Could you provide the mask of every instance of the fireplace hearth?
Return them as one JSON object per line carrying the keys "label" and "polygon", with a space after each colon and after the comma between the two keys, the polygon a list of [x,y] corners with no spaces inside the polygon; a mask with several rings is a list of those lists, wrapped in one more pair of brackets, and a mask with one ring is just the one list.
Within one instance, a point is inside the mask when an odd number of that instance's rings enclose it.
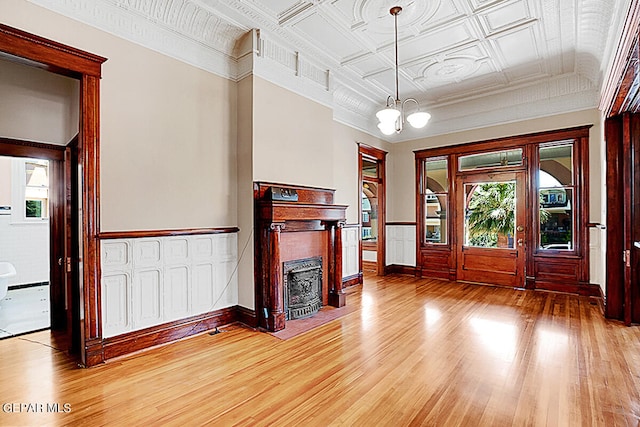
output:
{"label": "fireplace hearth", "polygon": [[319,311],[322,306],[322,257],[315,257],[313,258],[284,262],[283,274],[284,278],[284,300],[286,320],[300,319],[312,316]]}

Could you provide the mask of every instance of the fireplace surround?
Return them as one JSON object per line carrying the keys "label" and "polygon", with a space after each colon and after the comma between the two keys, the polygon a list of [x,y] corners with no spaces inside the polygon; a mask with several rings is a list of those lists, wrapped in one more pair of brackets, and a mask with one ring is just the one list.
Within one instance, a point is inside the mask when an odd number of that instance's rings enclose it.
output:
{"label": "fireplace surround", "polygon": [[[288,269],[292,262],[317,258],[321,261],[318,274],[320,290],[316,301],[310,305],[320,307],[326,305],[341,307],[345,305],[346,300],[342,285],[342,228],[345,223],[346,206],[333,203],[335,190],[322,188],[260,182],[255,182],[254,186],[255,272],[255,306],[259,326],[269,331],[277,331],[285,328],[288,315],[288,301],[285,305],[285,283],[288,279]],[[313,307],[308,313],[303,310],[303,317],[313,315]]]}

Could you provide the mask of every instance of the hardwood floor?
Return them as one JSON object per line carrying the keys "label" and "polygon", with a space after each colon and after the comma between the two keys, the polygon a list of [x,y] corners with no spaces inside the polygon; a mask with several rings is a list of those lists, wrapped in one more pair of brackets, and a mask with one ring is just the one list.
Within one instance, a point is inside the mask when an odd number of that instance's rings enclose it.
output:
{"label": "hardwood floor", "polygon": [[[286,342],[240,325],[227,325],[219,335],[204,334],[88,369],[79,369],[61,353],[42,344],[51,344],[47,332],[0,341],[0,392],[2,407],[0,425],[149,425],[233,425],[324,426],[328,425],[541,426],[637,426],[640,419],[640,329],[604,319],[599,305],[589,298],[571,295],[508,289],[399,276],[365,277],[364,287],[350,288],[346,304],[357,304],[361,309]],[[47,405],[57,404],[70,412],[47,413]]]}

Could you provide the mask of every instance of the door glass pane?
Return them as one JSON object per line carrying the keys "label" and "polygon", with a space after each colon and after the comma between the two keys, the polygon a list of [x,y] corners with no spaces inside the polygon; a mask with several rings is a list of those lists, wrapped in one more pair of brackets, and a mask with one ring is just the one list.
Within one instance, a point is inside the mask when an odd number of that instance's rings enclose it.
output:
{"label": "door glass pane", "polygon": [[378,232],[378,208],[377,183],[365,182],[364,181],[362,191],[362,238],[363,242],[370,242],[374,243],[377,242]]}
{"label": "door glass pane", "polygon": [[428,159],[425,161],[426,177],[427,177],[426,188],[435,193],[442,193],[448,191],[448,176],[447,159]]}
{"label": "door glass pane", "polygon": [[539,155],[540,159],[538,175],[539,209],[540,232],[538,245],[541,250],[573,250],[574,208],[574,179],[573,156],[573,145],[571,141],[567,143],[557,143],[539,148]]}
{"label": "door glass pane", "polygon": [[541,188],[568,186],[573,186],[573,167],[572,144],[567,145],[559,145],[543,147],[539,148],[540,160],[540,174],[539,179]]}
{"label": "door glass pane", "polygon": [[515,212],[516,200],[515,196],[516,184],[514,180],[504,182],[476,183],[464,185],[465,203],[465,246],[469,246],[489,248],[514,248]]}
{"label": "door glass pane", "polygon": [[362,161],[362,173],[363,177],[378,178],[377,161],[374,161],[363,158]]}
{"label": "door glass pane", "polygon": [[446,194],[435,194],[428,190],[428,191],[424,198],[425,206],[425,232],[424,234],[425,242],[430,243],[447,243],[447,206],[448,206]]}
{"label": "door glass pane", "polygon": [[488,168],[496,168],[512,166],[519,166],[523,164],[523,160],[522,149],[515,149],[462,156],[459,159],[459,170],[462,171],[472,170]]}
{"label": "door glass pane", "polygon": [[425,160],[424,166],[425,172],[425,178],[423,193],[423,209],[424,215],[423,242],[426,244],[447,244],[447,232],[448,228],[447,221],[448,193],[449,189],[448,168],[448,158],[430,158]]}

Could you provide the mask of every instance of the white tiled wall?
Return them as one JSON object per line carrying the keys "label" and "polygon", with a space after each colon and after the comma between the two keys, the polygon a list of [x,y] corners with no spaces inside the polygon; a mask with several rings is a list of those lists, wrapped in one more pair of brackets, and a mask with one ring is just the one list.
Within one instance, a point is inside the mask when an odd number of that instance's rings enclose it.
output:
{"label": "white tiled wall", "polygon": [[108,337],[231,306],[238,305],[238,284],[235,272],[237,260],[237,234],[211,234],[189,236],[106,240],[101,242],[103,336]]}
{"label": "white tiled wall", "polygon": [[11,263],[15,266],[17,275],[10,279],[9,285],[26,284],[49,281],[49,222],[22,224],[11,224],[11,215],[0,215],[0,261],[6,261]]}

